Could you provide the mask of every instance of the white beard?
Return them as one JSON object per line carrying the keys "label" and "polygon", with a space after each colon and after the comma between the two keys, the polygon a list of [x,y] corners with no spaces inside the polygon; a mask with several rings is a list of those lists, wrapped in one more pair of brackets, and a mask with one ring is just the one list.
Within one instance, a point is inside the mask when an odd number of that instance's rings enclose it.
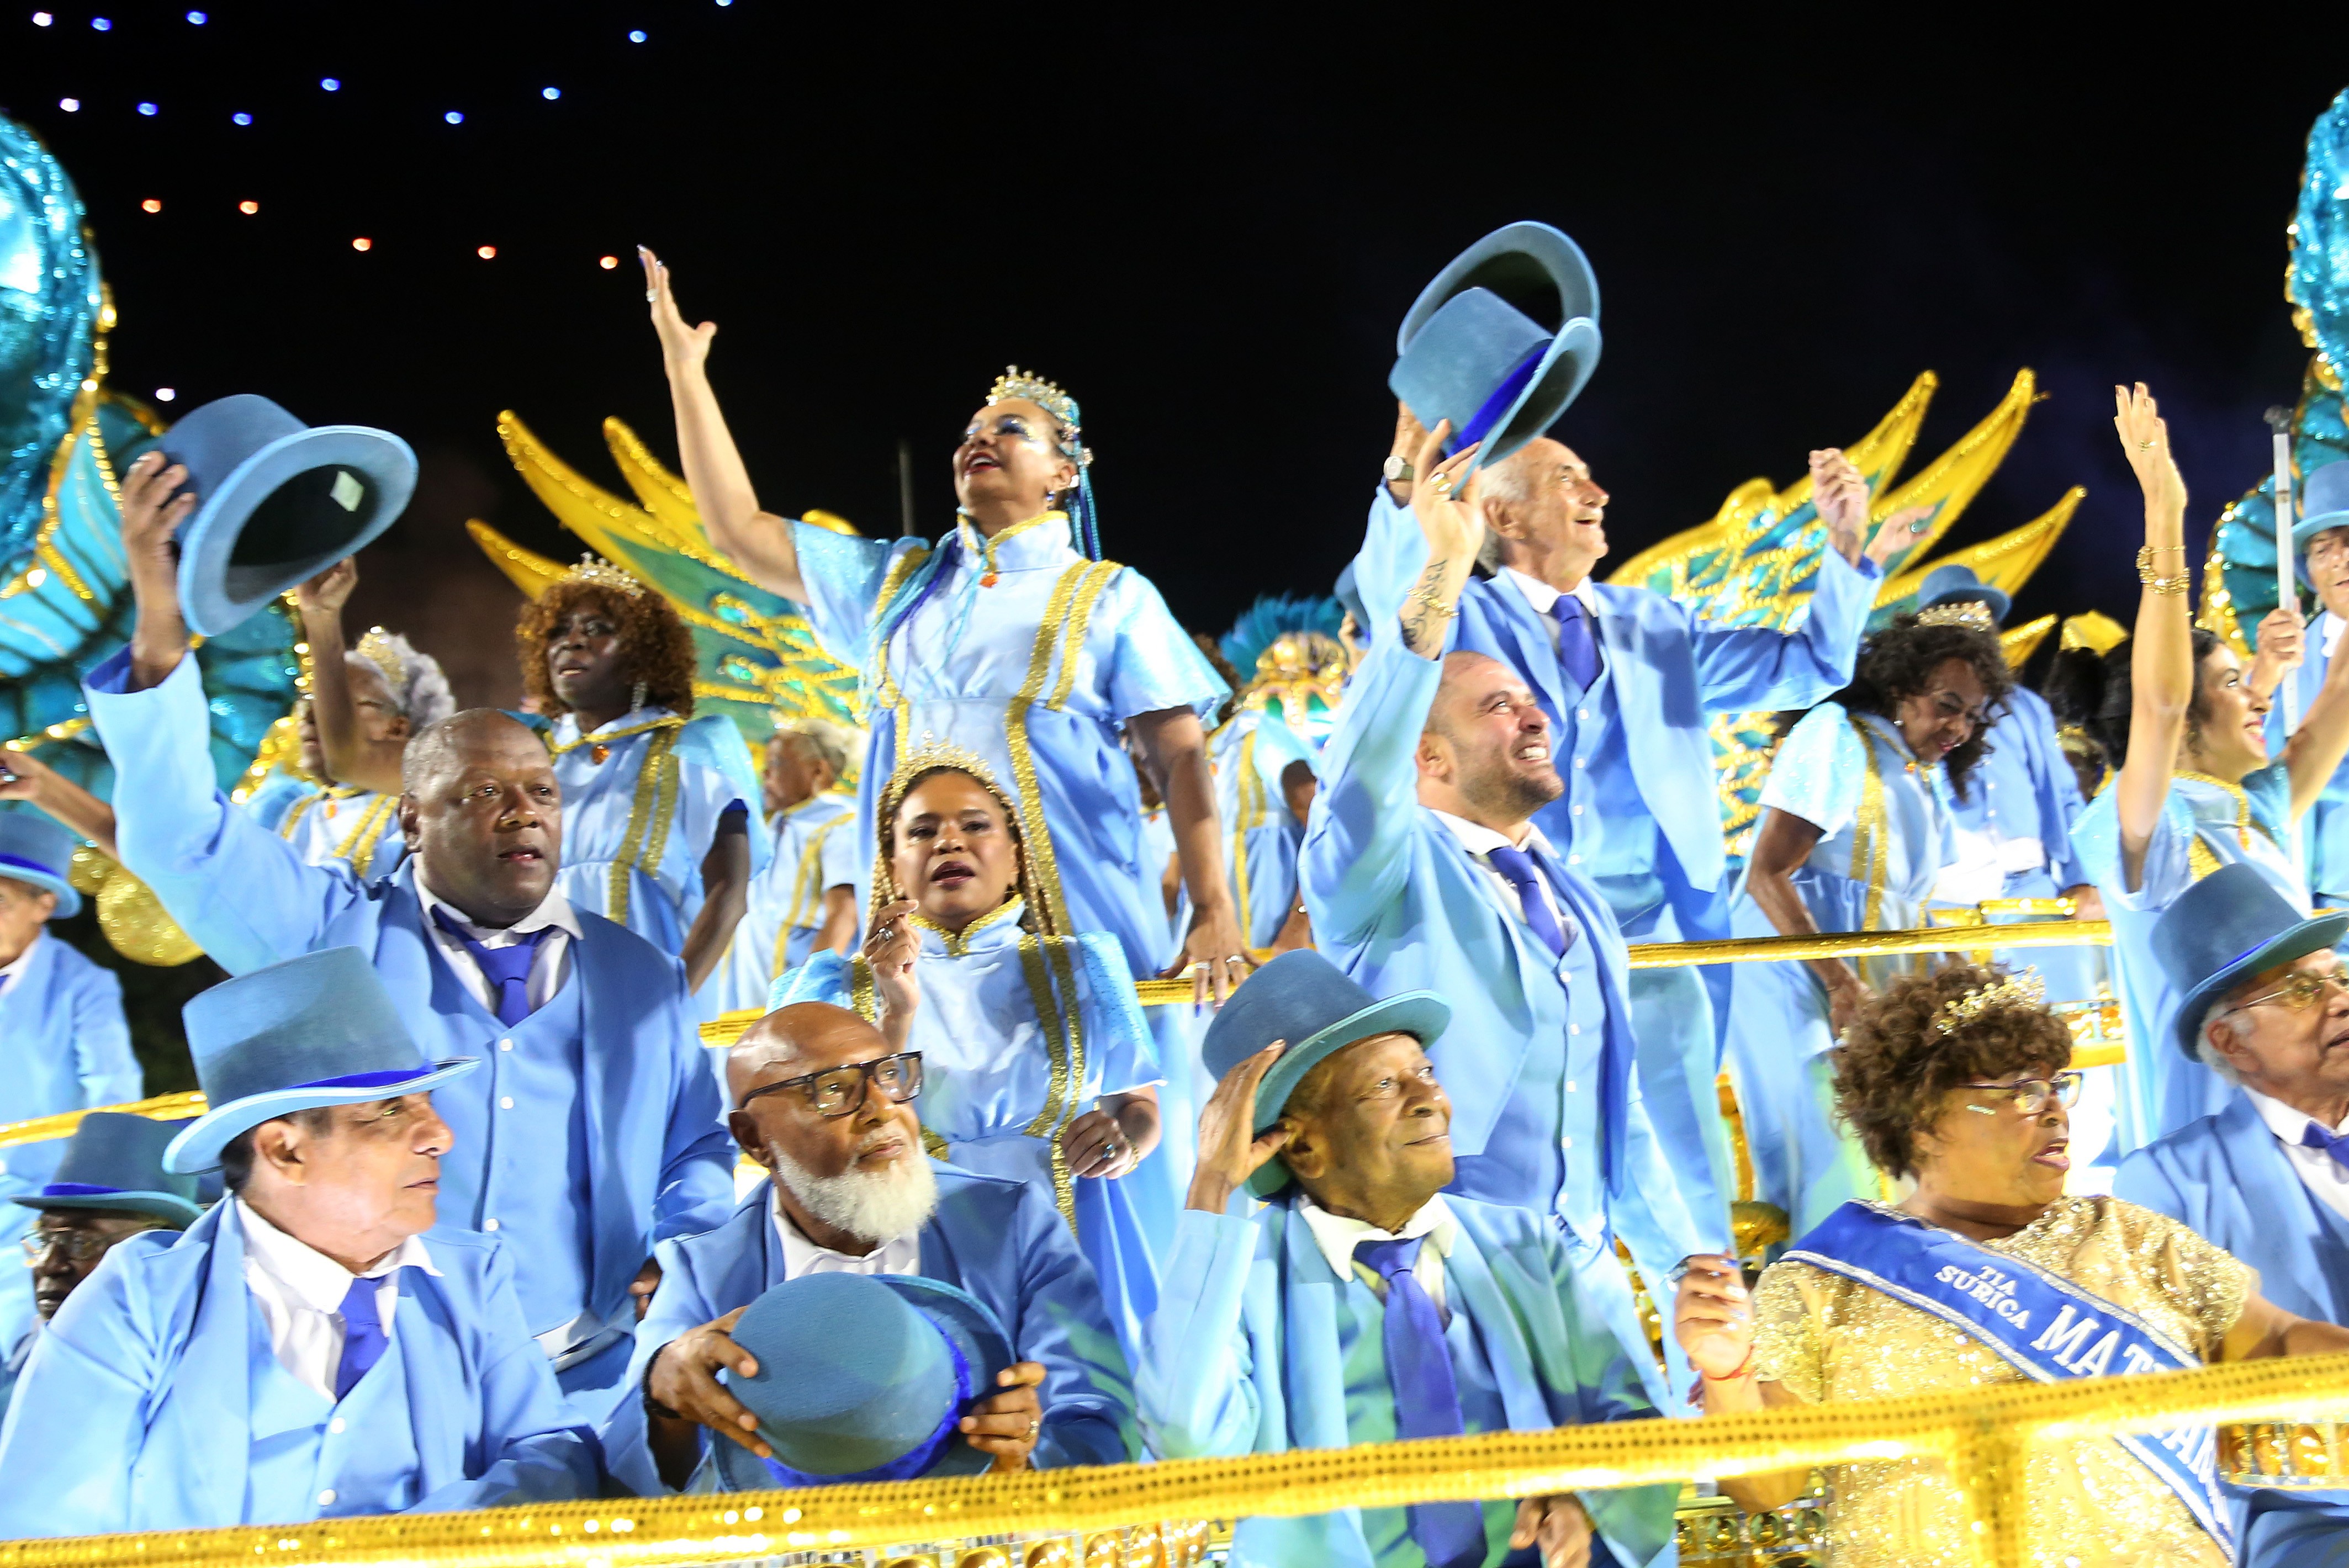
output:
{"label": "white beard", "polygon": [[774,1144],[767,1150],[774,1162],[774,1176],[814,1218],[875,1246],[917,1231],[930,1217],[937,1203],[937,1188],[928,1160],[911,1152],[878,1171],[848,1170],[831,1177],[816,1177]]}

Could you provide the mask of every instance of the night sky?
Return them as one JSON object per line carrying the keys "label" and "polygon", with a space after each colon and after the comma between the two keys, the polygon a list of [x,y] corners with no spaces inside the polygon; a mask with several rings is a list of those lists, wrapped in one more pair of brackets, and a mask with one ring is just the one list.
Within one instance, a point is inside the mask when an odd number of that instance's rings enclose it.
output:
{"label": "night sky", "polygon": [[43,133],[78,182],[121,310],[114,381],[131,392],[174,388],[173,412],[231,391],[264,391],[309,420],[378,424],[406,435],[425,462],[417,503],[364,563],[358,618],[398,624],[448,659],[467,699],[512,699],[511,593],[461,533],[472,515],[553,555],[576,552],[504,463],[493,421],[509,406],[569,460],[616,490],[598,421],[616,414],[673,455],[666,393],[631,247],[643,241],[671,259],[688,315],[720,323],[712,372],[770,509],[830,508],[874,532],[896,532],[895,446],[912,443],[923,531],[950,517],[949,450],[995,372],[1016,358],[1083,400],[1109,552],[1148,572],[1186,623],[1220,628],[1260,590],[1324,591],[1352,550],[1393,417],[1384,387],[1396,321],[1424,280],[1462,245],[1507,220],[1542,218],[1578,238],[1601,278],[1606,358],[1556,433],[1582,450],[1616,499],[1609,521],[1619,556],[1707,518],[1740,481],[1799,477],[1808,448],[1857,438],[1929,367],[1943,380],[1916,463],[1972,425],[2027,365],[2049,395],[1951,543],[2012,528],[2083,482],[2090,498],[2016,614],[2130,604],[2136,497],[2109,427],[2111,382],[2143,377],[2164,397],[2202,529],[2265,463],[2264,406],[2292,399],[2304,359],[2279,290],[2305,128],[2349,74],[2261,28],[2217,23],[2162,60],[2014,35],[1990,45],[1656,26],[1620,34],[1450,12],[1444,37],[1408,17],[1293,23],[1189,7],[1136,24],[1119,7],[812,10],[774,1],[285,6],[85,5],[14,4],[0,24],[0,104]]}

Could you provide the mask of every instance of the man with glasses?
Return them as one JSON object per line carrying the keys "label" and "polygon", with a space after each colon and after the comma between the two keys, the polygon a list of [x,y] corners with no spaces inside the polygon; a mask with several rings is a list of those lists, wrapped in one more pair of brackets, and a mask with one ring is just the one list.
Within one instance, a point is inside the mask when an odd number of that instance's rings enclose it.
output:
{"label": "man with glasses", "polygon": [[[2132,1042],[2132,1049],[2180,1048],[2239,1088],[2225,1108],[2133,1152],[2119,1168],[2114,1196],[2171,1215],[2258,1271],[2260,1293],[2290,1314],[2333,1323],[2349,1322],[2349,973],[2333,949],[2349,929],[2349,914],[2302,915],[2247,863],[2222,867],[2190,888],[2161,917],[2153,933],[2154,952],[2185,992],[2172,1040]],[[2242,1562],[2283,1563],[2339,1560],[2323,1553],[2349,1545],[2349,1494],[2257,1491],[2243,1497]]]}
{"label": "man with glasses", "polygon": [[34,1228],[21,1240],[31,1280],[36,1323],[5,1350],[0,1364],[0,1415],[5,1415],[11,1393],[41,1329],[116,1243],[149,1230],[182,1230],[201,1215],[195,1178],[166,1171],[161,1160],[179,1126],[118,1112],[91,1112],[81,1120],[49,1181],[30,1193],[14,1196],[10,1202],[35,1212]]}
{"label": "man with glasses", "polygon": [[819,1273],[920,1275],[956,1286],[984,1303],[1009,1330],[1018,1361],[961,1419],[960,1431],[1001,1470],[1123,1462],[1133,1456],[1130,1375],[1102,1306],[1096,1278],[1062,1216],[1030,1185],[962,1171],[927,1159],[916,1108],[923,1076],[919,1053],[893,1053],[880,1031],[852,1010],[803,1002],[771,1012],[744,1033],[728,1058],[729,1128],[743,1151],[769,1172],[719,1230],[659,1243],[660,1283],[639,1330],[627,1385],[642,1397],[625,1400],[603,1436],[615,1475],[647,1496],[680,1488],[712,1439],[738,1442],[763,1460],[773,1458],[719,1374],[754,1375],[758,1365],[729,1335],[742,1309],[781,1282]]}

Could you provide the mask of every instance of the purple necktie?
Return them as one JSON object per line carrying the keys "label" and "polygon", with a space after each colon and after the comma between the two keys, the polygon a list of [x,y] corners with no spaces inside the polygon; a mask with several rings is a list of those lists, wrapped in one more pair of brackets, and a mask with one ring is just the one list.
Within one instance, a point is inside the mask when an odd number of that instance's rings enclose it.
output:
{"label": "purple necktie", "polygon": [[344,1398],[380,1358],[388,1346],[388,1336],[378,1310],[378,1291],[383,1281],[378,1278],[357,1278],[349,1287],[341,1307],[346,1336],[336,1374],[335,1390],[337,1402]]}
{"label": "purple necktie", "polygon": [[2335,1134],[2311,1119],[2301,1140],[2303,1147],[2323,1150],[2344,1172],[2349,1172],[2349,1135]]}
{"label": "purple necktie", "polygon": [[[1355,1258],[1387,1282],[1382,1342],[1400,1439],[1463,1435],[1465,1424],[1439,1310],[1412,1271],[1425,1237],[1359,1243]],[[1487,1543],[1480,1504],[1456,1501],[1411,1505],[1407,1511],[1412,1535],[1432,1568],[1475,1568],[1485,1561]]]}
{"label": "purple necktie", "polygon": [[1558,652],[1561,669],[1586,692],[1597,681],[1600,669],[1600,656],[1588,611],[1574,594],[1561,593],[1552,610],[1558,624]]}
{"label": "purple necktie", "polygon": [[430,912],[440,929],[460,942],[473,958],[492,988],[495,1002],[493,1011],[500,1023],[511,1027],[525,1020],[533,1011],[528,994],[528,981],[538,945],[556,928],[551,925],[525,934],[513,944],[492,948],[475,938],[437,905]]}
{"label": "purple necktie", "polygon": [[1555,956],[1563,957],[1567,944],[1563,933],[1540,886],[1541,873],[1530,855],[1521,849],[1503,844],[1487,851],[1488,861],[1517,892],[1526,923]]}

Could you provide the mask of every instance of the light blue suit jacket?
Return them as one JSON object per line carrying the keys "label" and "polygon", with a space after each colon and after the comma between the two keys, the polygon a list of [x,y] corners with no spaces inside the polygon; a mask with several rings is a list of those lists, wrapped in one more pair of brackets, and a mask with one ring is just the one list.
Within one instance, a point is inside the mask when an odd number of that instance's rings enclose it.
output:
{"label": "light blue suit jacket", "polygon": [[[1249,1219],[1186,1210],[1181,1216],[1138,1382],[1142,1426],[1153,1451],[1167,1459],[1220,1457],[1350,1447],[1345,1375],[1336,1315],[1341,1281],[1289,1202],[1273,1202]],[[1575,1271],[1548,1217],[1535,1212],[1446,1197],[1460,1233],[1444,1266],[1446,1305],[1468,1314],[1496,1379],[1509,1429],[1521,1431],[1656,1415],[1622,1346],[1581,1298]],[[1235,1541],[1234,1563],[1371,1568],[1372,1560],[1354,1509],[1318,1516],[1243,1520]],[[1623,1568],[1650,1563],[1671,1542],[1677,1487],[1661,1486],[1582,1494],[1599,1533]]]}
{"label": "light blue suit jacket", "polygon": [[[7,1068],[0,1076],[0,1121],[17,1120],[139,1099],[142,1092],[142,1072],[134,1056],[121,1003],[121,986],[114,973],[92,962],[55,932],[44,933],[15,985],[0,1001],[0,1041],[5,1041]],[[61,1141],[0,1150],[0,1196],[28,1192],[46,1182],[65,1149]],[[20,1216],[0,1214],[0,1229],[16,1230],[7,1221]]]}
{"label": "light blue suit jacket", "polygon": [[[2315,907],[2337,906],[2349,899],[2349,760],[2344,760],[2297,825],[2304,869]],[[2321,692],[2331,661],[2323,655],[2318,636],[2311,634],[2305,662],[2283,678],[2296,684],[2298,694],[2297,712],[2304,717]],[[2285,743],[2283,694],[2280,686],[2265,723],[2271,756],[2281,756]],[[2322,614],[2311,630],[2315,634],[2325,624]]]}
{"label": "light blue suit jacket", "polygon": [[[451,972],[425,930],[412,857],[394,875],[362,885],[342,870],[315,867],[215,789],[205,748],[203,698],[190,658],[150,691],[121,692],[128,655],[119,655],[91,673],[85,695],[117,770],[118,839],[126,865],[145,880],[189,935],[233,974],[321,948],[349,944],[367,953],[427,1058],[480,1057],[481,1068],[440,1088],[434,1103],[456,1136],[442,1169],[441,1212],[453,1222],[476,1220],[498,1115],[529,1127],[527,1106],[501,1113],[496,1101],[517,1092],[496,1043],[503,1030]],[[722,1101],[698,1037],[680,964],[623,927],[583,910],[566,987],[583,986],[579,1066],[588,1182],[569,1202],[588,1215],[590,1299],[567,1305],[533,1300],[530,1265],[533,1248],[573,1245],[572,1234],[510,1235],[533,1331],[545,1332],[585,1308],[608,1319],[628,1304],[628,1287],[659,1238],[705,1230],[724,1221],[731,1197],[733,1145],[722,1124]],[[540,1120],[545,1139],[569,1136]]]}
{"label": "light blue suit jacket", "polygon": [[[1452,1137],[1457,1154],[1481,1157],[1532,1052],[1565,1053],[1568,1006],[1565,965],[1540,946],[1462,841],[1418,798],[1414,752],[1441,676],[1441,663],[1412,654],[1394,633],[1381,632],[1352,678],[1336,730],[1324,751],[1321,787],[1310,812],[1300,872],[1319,947],[1376,995],[1430,989],[1452,1006],[1451,1026],[1429,1052],[1453,1105]],[[1719,1222],[1692,1220],[1640,1098],[1625,984],[1628,959],[1612,913],[1588,880],[1544,855],[1537,861],[1596,954],[1607,1018],[1600,1082],[1565,1095],[1567,1136],[1603,1151],[1604,1189],[1525,1193],[1527,1207],[1556,1207],[1587,1251],[1600,1247],[1608,1231],[1620,1236],[1647,1279],[1660,1282],[1684,1257],[1725,1247]]]}
{"label": "light blue suit jacket", "polygon": [[[246,1519],[254,1358],[273,1356],[243,1276],[243,1239],[232,1203],[221,1203],[184,1233],[147,1233],[115,1246],[38,1338],[0,1429],[0,1536],[58,1536],[281,1522]],[[407,1398],[377,1408],[405,1412],[407,1433],[355,1434],[354,1441],[412,1441],[419,1466],[407,1491],[416,1512],[597,1495],[600,1471],[596,1444],[563,1399],[544,1356],[524,1328],[508,1254],[494,1237],[438,1230],[424,1238],[441,1276],[404,1268],[392,1325]],[[336,1513],[383,1511],[386,1501],[341,1497]]]}
{"label": "light blue suit jacket", "polygon": [[1969,779],[1966,799],[1951,800],[1958,823],[1977,832],[1984,830],[1995,812],[1995,825],[2005,837],[2037,837],[2047,856],[2044,872],[2009,873],[2006,896],[2038,896],[2018,884],[2023,878],[2048,877],[2057,892],[2091,881],[2072,848],[2069,830],[2085,808],[2075,774],[2058,744],[2052,711],[2038,693],[2018,685],[2008,696],[2008,711],[1998,718],[1990,732],[1991,751]]}
{"label": "light blue suit jacket", "polygon": [[[939,1192],[938,1207],[920,1233],[921,1274],[960,1288],[987,1305],[1009,1331],[1016,1356],[1044,1366],[1042,1427],[1031,1460],[1036,1468],[1124,1463],[1133,1457],[1132,1377],[1102,1306],[1096,1278],[1050,1202],[1024,1182],[971,1172],[932,1161]],[[642,1496],[667,1494],[647,1446],[640,1391],[655,1355],[678,1336],[748,1305],[786,1278],[784,1254],[774,1225],[771,1178],[752,1188],[723,1225],[707,1233],[664,1241],[657,1254],[664,1274],[638,1334],[622,1402],[602,1433],[615,1477]]]}
{"label": "light blue suit jacket", "polygon": [[[1691,888],[1717,889],[1726,868],[1714,762],[1707,720],[1714,713],[1808,708],[1847,685],[1881,574],[1871,562],[1854,568],[1830,549],[1824,553],[1807,613],[1795,630],[1725,626],[1701,619],[1684,605],[1646,589],[1593,583],[1599,603],[1598,632],[1627,739],[1633,779]],[[1561,672],[1550,630],[1508,578],[1473,576],[1460,600],[1452,648],[1487,654],[1521,673],[1555,725],[1575,707],[1573,687]],[[1381,485],[1374,494],[1365,542],[1352,569],[1375,634],[1384,633],[1426,562],[1426,542],[1409,507],[1396,507]],[[1563,845],[1571,834],[1563,801],[1536,819],[1547,837]]]}

